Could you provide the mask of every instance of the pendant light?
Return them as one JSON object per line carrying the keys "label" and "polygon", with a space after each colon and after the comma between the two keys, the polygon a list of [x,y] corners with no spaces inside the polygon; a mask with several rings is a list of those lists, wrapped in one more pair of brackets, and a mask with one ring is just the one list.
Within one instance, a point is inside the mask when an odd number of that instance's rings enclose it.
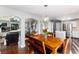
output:
{"label": "pendant light", "polygon": [[[46,14],[44,15],[46,15],[44,19],[45,22],[48,21],[49,17],[48,18]],[[47,10],[47,6],[49,5],[44,5],[45,9],[46,10]],[[46,13],[46,12],[45,11],[45,13]]]}

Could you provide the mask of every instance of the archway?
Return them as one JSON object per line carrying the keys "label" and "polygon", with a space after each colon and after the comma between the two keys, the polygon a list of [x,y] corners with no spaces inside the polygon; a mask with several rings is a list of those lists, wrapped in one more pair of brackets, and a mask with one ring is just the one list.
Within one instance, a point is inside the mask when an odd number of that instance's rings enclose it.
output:
{"label": "archway", "polygon": [[28,18],[25,22],[25,30],[26,34],[29,34],[29,36],[32,32],[33,31],[37,32],[35,31],[37,31],[36,28],[37,20],[33,18]]}

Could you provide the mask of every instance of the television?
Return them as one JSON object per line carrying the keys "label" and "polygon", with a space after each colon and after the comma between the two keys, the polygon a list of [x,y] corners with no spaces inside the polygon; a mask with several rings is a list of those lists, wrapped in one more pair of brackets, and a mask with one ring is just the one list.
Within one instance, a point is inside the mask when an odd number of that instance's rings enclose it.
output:
{"label": "television", "polygon": [[15,30],[19,29],[19,25],[17,24],[11,24],[11,30]]}

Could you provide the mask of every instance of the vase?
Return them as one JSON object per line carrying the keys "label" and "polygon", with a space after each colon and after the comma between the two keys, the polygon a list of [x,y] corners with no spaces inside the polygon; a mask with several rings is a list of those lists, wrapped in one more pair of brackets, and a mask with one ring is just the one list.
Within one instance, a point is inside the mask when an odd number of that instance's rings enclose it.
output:
{"label": "vase", "polygon": [[43,36],[46,38],[44,39],[47,39],[47,35]]}
{"label": "vase", "polygon": [[44,36],[47,40],[48,33],[46,32],[44,32]]}

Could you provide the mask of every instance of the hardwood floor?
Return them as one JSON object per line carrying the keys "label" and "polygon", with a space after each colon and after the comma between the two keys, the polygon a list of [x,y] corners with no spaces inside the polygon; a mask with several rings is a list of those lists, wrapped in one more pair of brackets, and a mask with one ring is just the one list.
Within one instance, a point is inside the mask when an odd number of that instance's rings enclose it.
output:
{"label": "hardwood floor", "polygon": [[19,48],[17,44],[13,44],[9,46],[1,46],[1,50],[0,48],[1,52],[1,54],[32,54],[33,52],[33,50],[30,46],[30,49],[26,47],[24,48]]}
{"label": "hardwood floor", "polygon": [[[35,51],[34,50],[30,45],[28,49],[27,43],[25,48],[19,48],[17,44],[12,44],[9,46],[4,46],[2,45],[4,44],[0,45],[0,48],[1,54],[41,54]],[[69,54],[69,50],[68,48],[67,54]]]}

